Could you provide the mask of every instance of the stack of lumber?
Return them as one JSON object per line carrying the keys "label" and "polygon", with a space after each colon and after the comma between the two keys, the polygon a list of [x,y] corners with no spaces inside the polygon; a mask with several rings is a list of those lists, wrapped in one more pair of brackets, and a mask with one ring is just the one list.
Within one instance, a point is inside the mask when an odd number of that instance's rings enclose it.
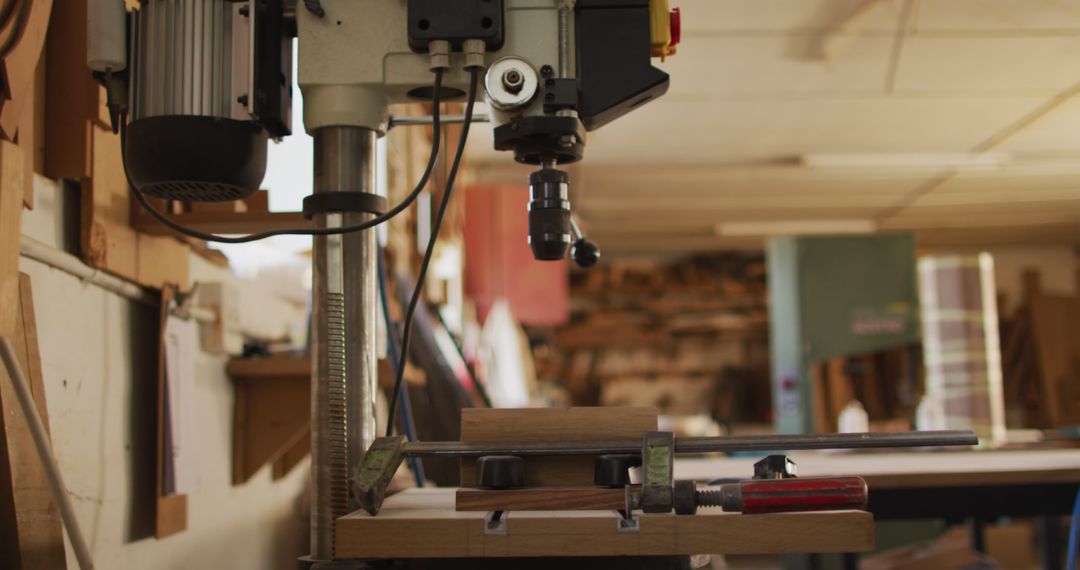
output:
{"label": "stack of lumber", "polygon": [[[767,382],[767,306],[763,259],[759,256],[724,254],[661,262],[621,262],[571,274],[569,324],[553,331],[555,364],[551,373],[564,383],[575,404],[645,405],[658,407],[663,413],[709,413],[727,421],[735,408],[748,409],[751,416],[766,414],[769,408]],[[733,405],[733,393],[748,394],[759,403]],[[750,386],[734,386],[743,383],[760,385],[756,390]]]}
{"label": "stack of lumber", "polygon": [[906,348],[897,348],[884,351],[830,359],[813,365],[811,372],[815,397],[814,430],[821,433],[838,431],[839,415],[852,400],[858,401],[866,411],[872,431],[903,431],[912,429],[911,422],[921,389],[923,372],[918,354]]}
{"label": "stack of lumber", "polygon": [[1029,271],[1024,274],[1024,300],[1008,321],[1002,323],[1002,363],[1005,398],[1010,427],[1051,428],[1080,425],[1080,317],[1080,296],[1042,291],[1038,273]]}

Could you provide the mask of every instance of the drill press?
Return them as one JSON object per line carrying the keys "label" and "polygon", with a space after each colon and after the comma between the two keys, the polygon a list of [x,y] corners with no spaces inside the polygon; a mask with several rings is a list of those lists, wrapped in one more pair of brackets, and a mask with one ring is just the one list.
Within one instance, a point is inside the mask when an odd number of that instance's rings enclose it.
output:
{"label": "drill press", "polygon": [[292,39],[297,38],[299,83],[304,93],[303,125],[314,138],[314,194],[305,199],[304,211],[323,232],[314,238],[313,265],[312,499],[311,552],[315,560],[333,559],[333,520],[358,508],[347,481],[375,437],[376,236],[373,230],[347,231],[385,218],[388,204],[374,193],[376,140],[389,129],[389,105],[406,102],[460,99],[481,70],[497,149],[512,151],[516,161],[540,167],[530,177],[529,244],[537,260],[563,259],[572,245],[577,263],[591,266],[599,255],[570,218],[569,175],[556,167],[582,159],[587,134],[666,92],[669,75],[652,66],[651,57],[672,55],[678,42],[678,15],[662,0],[146,0],[127,16],[120,0],[93,0],[88,64],[106,88],[114,126],[124,132],[123,155],[133,190],[146,195],[184,201],[236,200],[257,191],[265,169],[267,140],[290,134]]}

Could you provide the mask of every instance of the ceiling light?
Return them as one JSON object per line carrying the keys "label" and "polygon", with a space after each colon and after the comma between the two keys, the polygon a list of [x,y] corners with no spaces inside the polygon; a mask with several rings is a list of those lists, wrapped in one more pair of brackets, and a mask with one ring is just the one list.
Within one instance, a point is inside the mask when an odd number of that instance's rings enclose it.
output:
{"label": "ceiling light", "polygon": [[726,222],[717,224],[715,228],[717,235],[724,237],[749,237],[783,235],[853,234],[874,233],[877,229],[877,224],[874,220],[864,219],[822,219],[820,220],[786,220],[772,221]]}
{"label": "ceiling light", "polygon": [[889,153],[805,154],[798,159],[803,166],[811,168],[975,168],[998,167],[1009,164],[1013,159],[1009,153],[993,152],[982,153]]}

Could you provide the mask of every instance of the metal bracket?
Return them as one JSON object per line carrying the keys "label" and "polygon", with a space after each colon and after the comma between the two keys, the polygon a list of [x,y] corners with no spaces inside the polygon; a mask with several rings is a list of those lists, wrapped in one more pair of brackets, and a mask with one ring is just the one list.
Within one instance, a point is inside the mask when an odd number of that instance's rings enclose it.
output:
{"label": "metal bracket", "polygon": [[629,514],[625,516],[621,513],[617,513],[616,522],[616,531],[622,533],[638,533],[640,530],[640,520],[637,515]]}
{"label": "metal bracket", "polygon": [[367,451],[362,459],[361,464],[353,480],[353,492],[360,505],[371,515],[377,514],[383,502],[388,484],[404,459],[403,446],[406,440],[405,436],[393,436],[376,439]]}
{"label": "metal bracket", "polygon": [[641,494],[641,506],[643,511],[647,513],[670,513],[673,507],[673,466],[675,447],[675,439],[672,432],[648,432],[643,436],[642,457],[642,469],[644,477]]}
{"label": "metal bracket", "polygon": [[484,520],[484,533],[488,535],[507,535],[507,517],[505,511],[493,511],[486,514]]}

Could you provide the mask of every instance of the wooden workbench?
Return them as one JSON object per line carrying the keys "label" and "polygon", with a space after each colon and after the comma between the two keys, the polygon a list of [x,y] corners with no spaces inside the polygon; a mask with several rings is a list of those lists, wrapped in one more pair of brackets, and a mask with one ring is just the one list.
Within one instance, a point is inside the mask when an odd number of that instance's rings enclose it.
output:
{"label": "wooden workbench", "polygon": [[873,517],[862,511],[744,515],[704,509],[694,516],[660,515],[640,515],[638,532],[618,531],[616,513],[600,511],[543,511],[507,513],[504,534],[485,533],[485,513],[454,511],[454,488],[411,489],[389,498],[376,518],[359,511],[336,521],[336,557],[341,558],[435,558],[573,556],[626,556],[708,554],[751,554],[865,552],[873,549]]}
{"label": "wooden workbench", "polygon": [[[788,455],[795,461],[800,476],[824,476],[857,475],[865,478],[871,490],[881,489],[1074,483],[1080,482],[1080,449],[1046,449],[1041,450],[963,451],[925,451],[857,453],[833,452],[795,452]],[[691,479],[702,482],[718,478],[746,478],[753,475],[753,464],[758,458],[725,458],[678,458],[675,464],[675,479]]]}

